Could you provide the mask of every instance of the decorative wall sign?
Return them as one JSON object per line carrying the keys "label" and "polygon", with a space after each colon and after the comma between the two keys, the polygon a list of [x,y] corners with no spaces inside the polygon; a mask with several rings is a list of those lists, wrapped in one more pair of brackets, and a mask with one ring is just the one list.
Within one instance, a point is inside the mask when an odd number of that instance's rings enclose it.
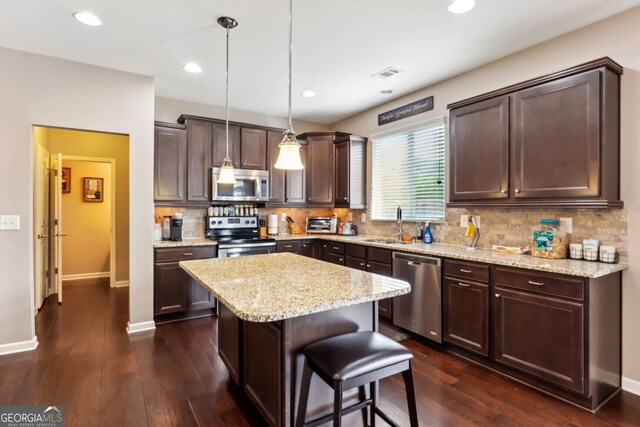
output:
{"label": "decorative wall sign", "polygon": [[103,202],[103,178],[99,178],[85,177],[84,180],[84,190],[83,188],[84,200],[86,202]]}
{"label": "decorative wall sign", "polygon": [[428,97],[380,114],[378,116],[378,126],[386,124],[409,117],[428,111],[433,109],[433,96]]}
{"label": "decorative wall sign", "polygon": [[67,167],[62,167],[62,175],[61,179],[62,193],[70,193],[71,191],[71,168]]}

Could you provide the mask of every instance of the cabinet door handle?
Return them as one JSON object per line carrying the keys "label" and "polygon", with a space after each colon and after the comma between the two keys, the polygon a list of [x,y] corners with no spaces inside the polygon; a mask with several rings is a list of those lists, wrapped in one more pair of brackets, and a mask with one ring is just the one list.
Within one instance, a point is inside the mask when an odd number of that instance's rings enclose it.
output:
{"label": "cabinet door handle", "polygon": [[495,293],[495,297],[498,298],[502,297],[501,296],[501,294],[499,293]]}
{"label": "cabinet door handle", "polygon": [[341,247],[334,246],[333,249],[335,250],[339,250],[340,248]]}
{"label": "cabinet door handle", "polygon": [[507,190],[506,189],[502,189],[501,192],[502,194],[506,194],[507,192]]}
{"label": "cabinet door handle", "polygon": [[370,264],[366,264],[366,267],[369,268],[372,266]]}
{"label": "cabinet door handle", "polygon": [[179,198],[183,198],[183,195],[181,194],[179,194]]}
{"label": "cabinet door handle", "polygon": [[470,284],[462,283],[463,282],[458,282],[458,285],[465,287],[470,287]]}
{"label": "cabinet door handle", "polygon": [[344,200],[347,200],[349,198],[345,197],[344,196]]}
{"label": "cabinet door handle", "polygon": [[182,254],[185,256],[191,256],[194,254],[190,252],[187,252]]}
{"label": "cabinet door handle", "polygon": [[365,266],[365,263],[360,263],[360,266]]}
{"label": "cabinet door handle", "polygon": [[472,270],[460,269],[460,272],[465,273],[472,273]]}
{"label": "cabinet door handle", "polygon": [[343,258],[339,258],[339,261],[342,262],[343,262]]}
{"label": "cabinet door handle", "polygon": [[287,248],[291,248],[294,246],[290,245],[286,245],[283,247]]}
{"label": "cabinet door handle", "polygon": [[520,193],[520,190],[519,189],[515,189],[514,192],[516,193]]}
{"label": "cabinet door handle", "polygon": [[528,281],[528,283],[533,285],[540,286],[544,286],[544,283],[542,282]]}

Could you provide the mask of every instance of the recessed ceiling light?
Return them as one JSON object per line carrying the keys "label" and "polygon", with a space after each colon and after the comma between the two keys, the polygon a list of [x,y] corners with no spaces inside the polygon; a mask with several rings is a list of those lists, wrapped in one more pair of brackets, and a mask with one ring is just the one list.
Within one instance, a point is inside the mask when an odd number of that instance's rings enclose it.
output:
{"label": "recessed ceiling light", "polygon": [[386,90],[381,90],[380,93],[385,95],[392,94],[393,92],[393,90],[389,89],[384,89]]}
{"label": "recessed ceiling light", "polygon": [[456,14],[460,14],[465,13],[469,11],[474,8],[475,4],[475,0],[454,0],[448,7],[449,12]]}
{"label": "recessed ceiling light", "polygon": [[187,71],[191,73],[201,73],[202,71],[202,69],[198,64],[194,63],[186,63],[183,68]]}
{"label": "recessed ceiling light", "polygon": [[73,16],[76,20],[86,25],[93,26],[98,26],[102,25],[102,21],[95,15],[93,13],[87,12],[77,12],[73,14]]}
{"label": "recessed ceiling light", "polygon": [[317,94],[312,90],[306,90],[302,92],[302,96],[310,98],[315,96]]}

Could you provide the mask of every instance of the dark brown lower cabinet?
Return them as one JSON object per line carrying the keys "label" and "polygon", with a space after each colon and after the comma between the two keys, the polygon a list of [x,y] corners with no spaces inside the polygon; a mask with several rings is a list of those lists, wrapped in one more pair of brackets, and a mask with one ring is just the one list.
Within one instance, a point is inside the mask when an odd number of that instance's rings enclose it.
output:
{"label": "dark brown lower cabinet", "polygon": [[266,420],[269,425],[282,425],[282,347],[281,343],[282,329],[275,323],[265,323],[243,322],[243,364],[244,372],[243,389]]}
{"label": "dark brown lower cabinet", "polygon": [[521,370],[555,384],[580,393],[584,392],[584,368],[585,364],[584,329],[584,304],[525,292],[512,290],[502,287],[495,287],[493,308],[494,357],[496,361]]}
{"label": "dark brown lower cabinet", "polygon": [[301,255],[312,258],[316,258],[316,248],[317,246],[315,241],[311,240],[309,241],[302,241],[300,247],[301,245],[300,253]]}
{"label": "dark brown lower cabinet", "polygon": [[242,365],[242,321],[225,306],[220,303],[218,313],[218,352],[225,365],[228,369],[231,377],[235,384],[240,385],[243,378]]}
{"label": "dark brown lower cabinet", "polygon": [[445,278],[443,286],[443,316],[445,320],[443,334],[443,340],[457,345],[485,356],[489,356],[489,285],[476,283],[453,278]]}
{"label": "dark brown lower cabinet", "polygon": [[328,255],[328,261],[332,263],[340,265],[344,265],[345,261],[345,258],[343,254],[339,254],[330,252]]}
{"label": "dark brown lower cabinet", "polygon": [[214,314],[217,302],[214,296],[200,284],[189,276],[179,265],[179,261],[185,260],[213,258],[217,255],[215,246],[196,247],[158,248],[154,250],[154,318],[156,322],[170,321],[206,315]]}
{"label": "dark brown lower cabinet", "polygon": [[300,241],[279,241],[277,242],[276,243],[276,252],[289,252],[299,254],[300,252]]}

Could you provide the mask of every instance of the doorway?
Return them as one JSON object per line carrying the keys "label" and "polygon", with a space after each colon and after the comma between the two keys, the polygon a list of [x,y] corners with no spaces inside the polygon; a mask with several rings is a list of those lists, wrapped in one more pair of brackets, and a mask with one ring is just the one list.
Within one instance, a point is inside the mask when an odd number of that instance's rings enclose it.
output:
{"label": "doorway", "polygon": [[[126,135],[38,126],[34,126],[35,159],[34,196],[34,262],[34,304],[37,312],[48,295],[57,294],[58,303],[62,302],[63,281],[83,281],[105,283],[107,279],[110,287],[124,287],[129,285],[129,206],[129,173],[128,169],[129,139]],[[48,170],[46,166],[47,157],[49,162]]]}

